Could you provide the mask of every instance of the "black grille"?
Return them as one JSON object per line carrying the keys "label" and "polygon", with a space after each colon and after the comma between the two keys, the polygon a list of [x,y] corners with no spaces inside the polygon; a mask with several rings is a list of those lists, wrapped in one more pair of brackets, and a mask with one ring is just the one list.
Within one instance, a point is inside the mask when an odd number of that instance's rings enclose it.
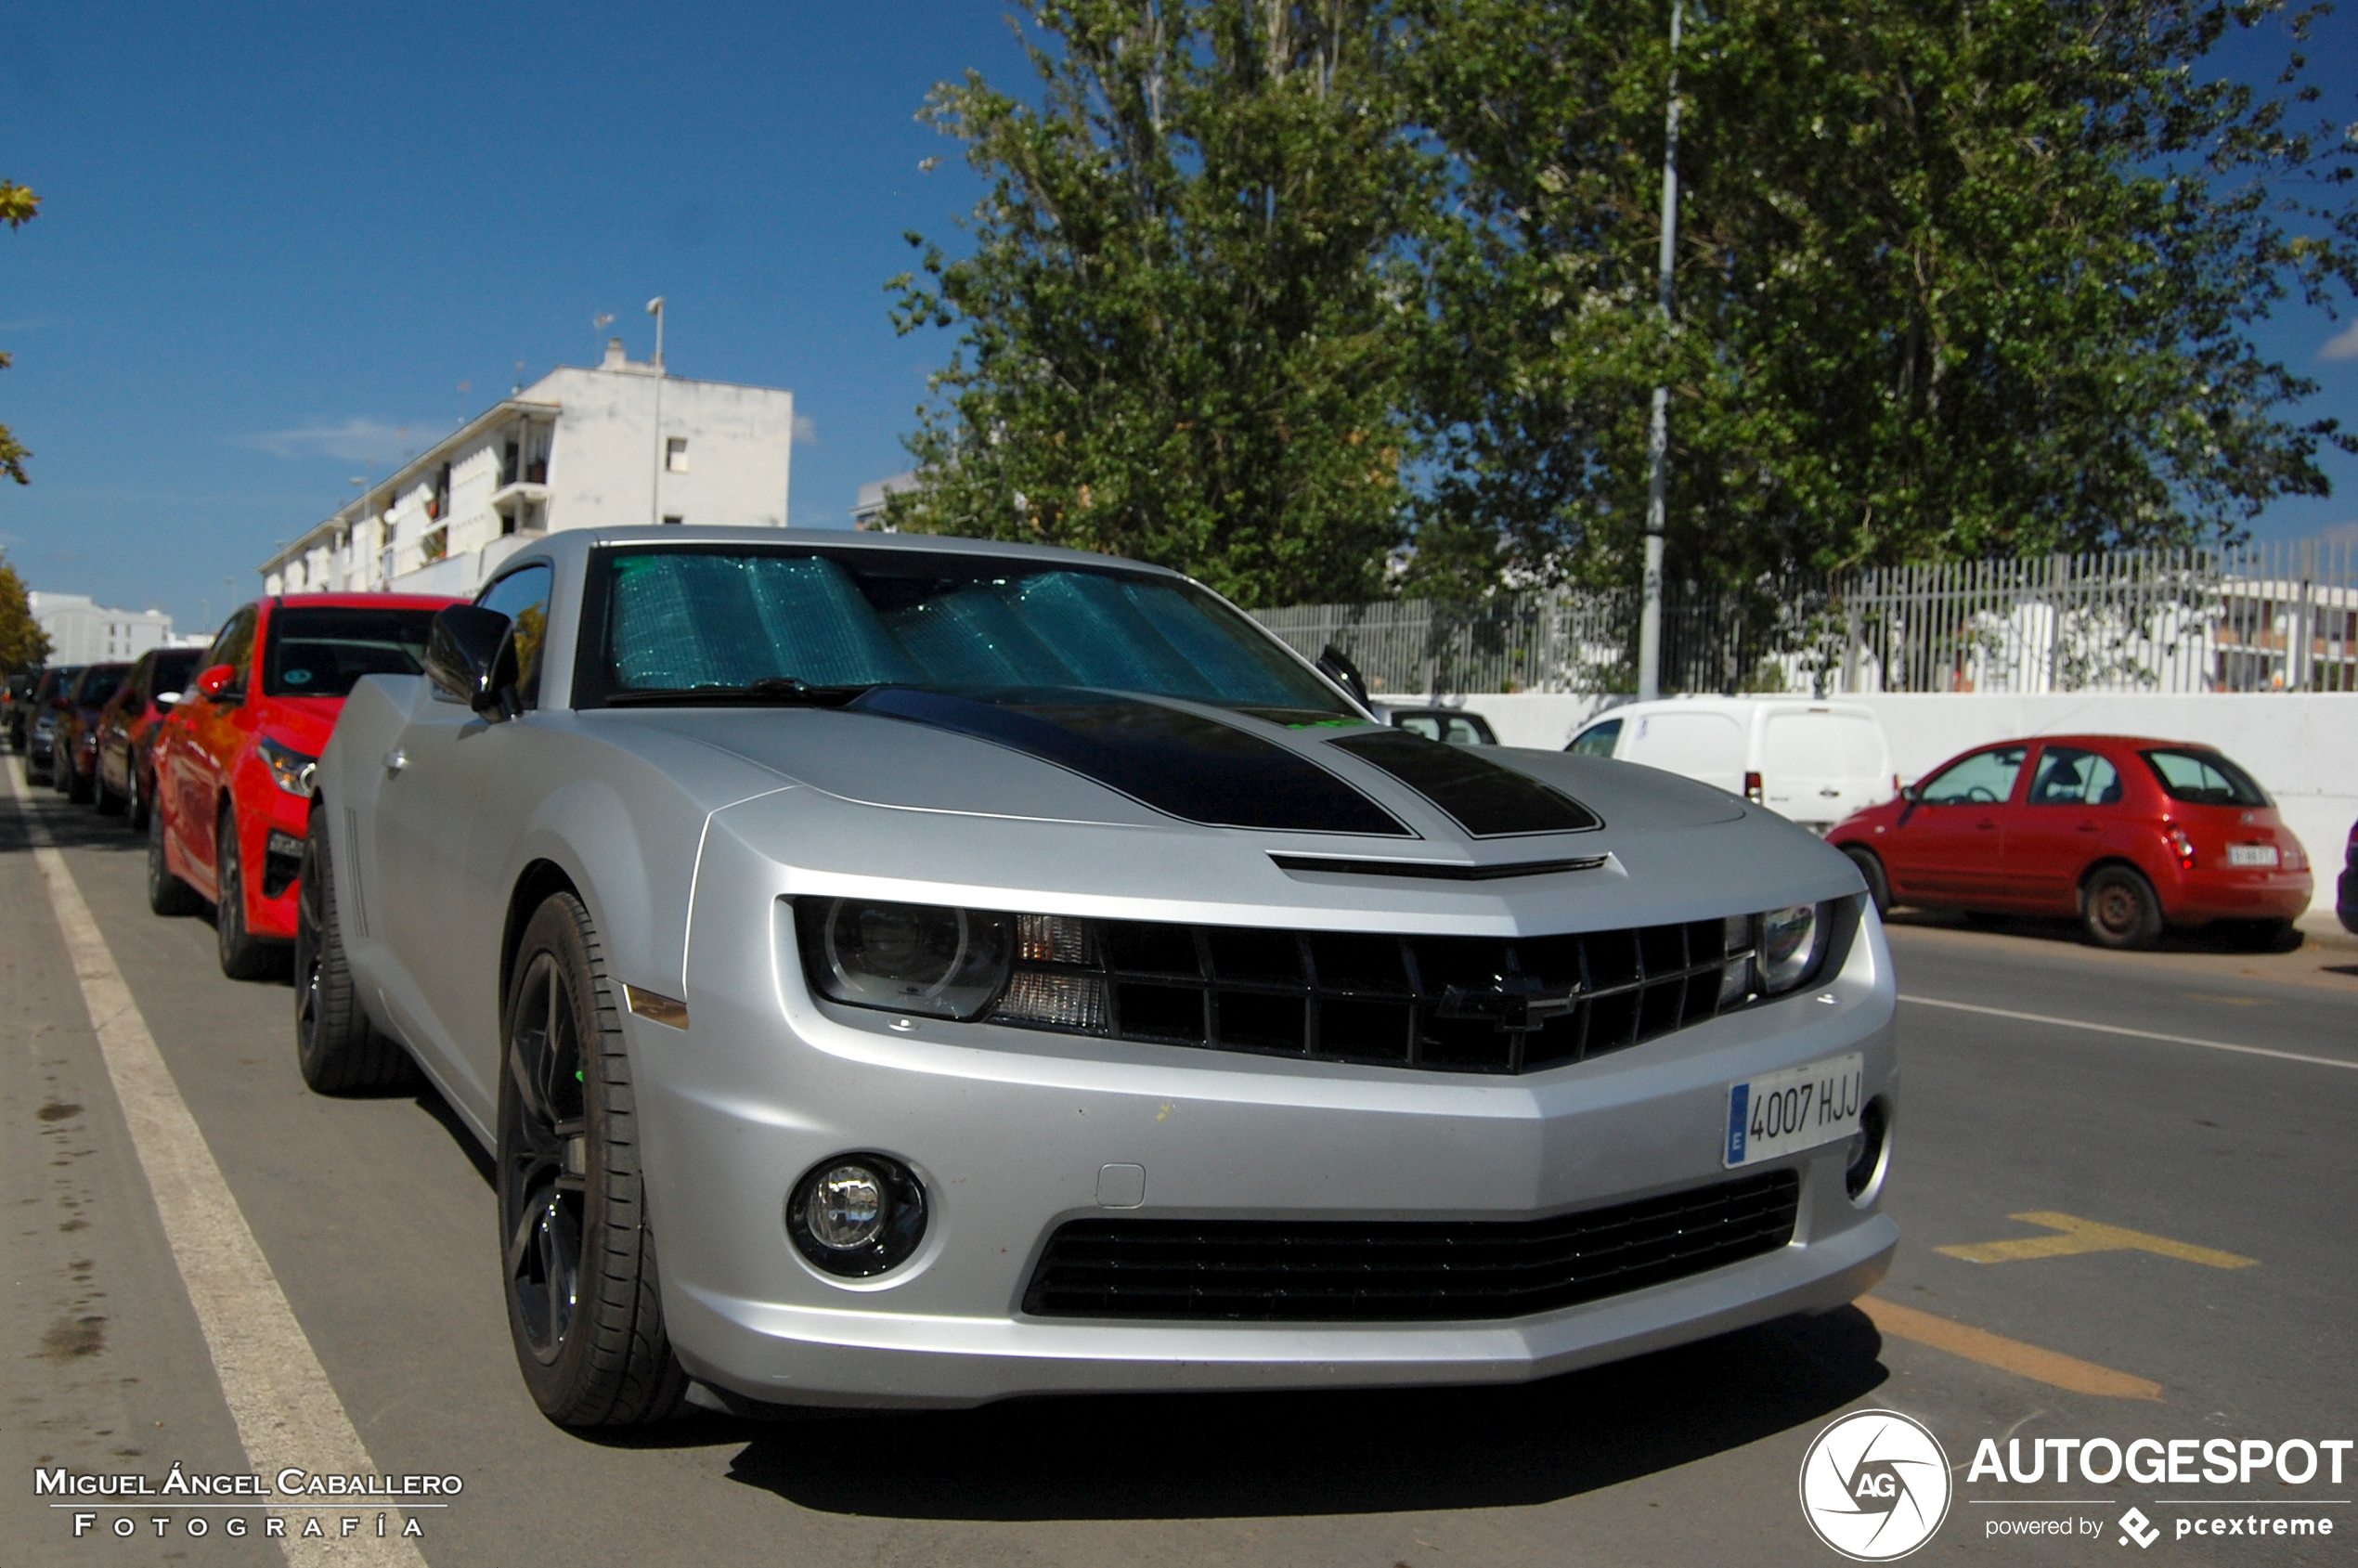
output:
{"label": "black grille", "polygon": [[1663,1197],[1531,1222],[1300,1222],[1091,1219],[1068,1223],[1053,1235],[1024,1300],[1033,1315],[1191,1319],[1380,1321],[1499,1319],[1542,1313],[1683,1277],[1775,1251],[1792,1239],[1800,1186],[1795,1172],[1778,1170]]}
{"label": "black grille", "polygon": [[[1719,1010],[1723,967],[1750,942],[1742,920],[1731,950],[1727,920],[1716,919],[1639,928],[1518,940],[1391,936],[1123,922],[1091,922],[1082,964],[1025,965],[1030,973],[1068,976],[1092,998],[1086,1032],[1141,1042],[1454,1071],[1514,1074],[1579,1061],[1709,1019]],[[1025,1027],[1058,1027],[1020,1015],[1021,993],[1010,992],[992,1020]],[[1749,971],[1739,976],[1732,998],[1743,999]]]}

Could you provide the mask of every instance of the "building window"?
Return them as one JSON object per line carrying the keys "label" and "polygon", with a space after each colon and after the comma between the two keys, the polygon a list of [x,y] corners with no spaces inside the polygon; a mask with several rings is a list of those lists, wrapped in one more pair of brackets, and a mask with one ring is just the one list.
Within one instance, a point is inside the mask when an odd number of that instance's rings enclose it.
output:
{"label": "building window", "polygon": [[666,467],[668,472],[682,473],[689,472],[688,450],[688,441],[684,438],[667,438],[666,442]]}
{"label": "building window", "polygon": [[684,522],[683,516],[679,514],[667,514],[663,517],[662,521],[665,525],[681,525]]}

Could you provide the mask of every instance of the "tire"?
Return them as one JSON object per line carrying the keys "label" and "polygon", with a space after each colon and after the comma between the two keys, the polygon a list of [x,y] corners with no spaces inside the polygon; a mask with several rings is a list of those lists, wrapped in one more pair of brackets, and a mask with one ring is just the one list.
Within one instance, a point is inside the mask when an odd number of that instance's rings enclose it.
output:
{"label": "tire", "polygon": [[147,831],[152,811],[150,801],[151,789],[142,788],[142,780],[135,758],[127,766],[126,781],[128,792],[125,798],[125,815],[127,823],[134,831],[142,832]]}
{"label": "tire", "polygon": [[297,932],[294,948],[295,1027],[299,1071],[309,1089],[326,1095],[389,1094],[412,1090],[421,1079],[417,1067],[398,1042],[374,1029],[359,1002],[342,944],[325,812],[315,807],[304,843],[298,882]]}
{"label": "tire", "polygon": [[519,1367],[537,1405],[551,1420],[568,1427],[620,1426],[661,1419],[678,1409],[688,1383],[664,1329],[654,1240],[648,1226],[629,1067],[601,945],[582,903],[561,892],[540,904],[523,933],[505,1009],[497,1128],[497,1181],[503,1293]]}
{"label": "tire", "polygon": [[1852,846],[1843,846],[1843,852],[1859,869],[1878,917],[1887,916],[1891,906],[1887,878],[1879,858],[1871,850]]}
{"label": "tire", "polygon": [[2085,884],[2082,901],[2083,926],[2090,940],[2097,945],[2117,950],[2142,950],[2153,947],[2163,930],[2163,918],[2158,900],[2148,879],[2131,867],[2109,864],[2097,870]]}
{"label": "tire", "polygon": [[197,914],[203,908],[203,900],[184,881],[169,870],[164,846],[165,822],[162,810],[151,810],[149,818],[147,876],[148,902],[152,914],[169,918]]}
{"label": "tire", "polygon": [[233,979],[246,980],[271,978],[280,956],[273,945],[253,936],[246,927],[241,854],[237,835],[234,805],[225,803],[218,820],[215,843],[218,897],[215,902],[215,925],[219,965],[224,975]]}
{"label": "tire", "polygon": [[96,810],[102,815],[117,815],[124,812],[127,803],[126,797],[112,790],[107,784],[101,769],[94,771],[93,786]]}

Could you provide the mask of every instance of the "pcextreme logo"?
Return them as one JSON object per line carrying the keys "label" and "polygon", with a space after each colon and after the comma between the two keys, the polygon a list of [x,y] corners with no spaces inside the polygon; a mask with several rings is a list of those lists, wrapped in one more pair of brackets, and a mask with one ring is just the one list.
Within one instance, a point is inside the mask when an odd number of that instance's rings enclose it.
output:
{"label": "pcextreme logo", "polygon": [[1817,1434],[1802,1462],[1798,1487],[1804,1514],[1815,1534],[1833,1550],[1854,1561],[1878,1562],[1905,1557],[1933,1536],[1947,1515],[1952,1494],[1950,1468],[1939,1443],[1923,1424],[1889,1410],[1866,1410],[1837,1419]]}

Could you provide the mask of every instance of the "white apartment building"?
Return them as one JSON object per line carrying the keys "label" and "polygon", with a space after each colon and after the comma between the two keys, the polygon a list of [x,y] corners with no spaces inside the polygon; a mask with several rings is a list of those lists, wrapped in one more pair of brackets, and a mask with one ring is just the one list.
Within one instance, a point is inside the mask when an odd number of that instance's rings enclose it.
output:
{"label": "white apartment building", "polygon": [[72,665],[131,660],[150,649],[173,643],[173,618],[160,610],[130,611],[96,605],[93,596],[34,590],[26,595],[32,618],[51,641],[50,665]]}
{"label": "white apartment building", "polygon": [[776,527],[785,526],[795,410],[791,391],[672,377],[658,364],[628,361],[619,339],[609,339],[603,362],[595,369],[561,368],[477,416],[274,555],[260,567],[266,594],[380,590],[473,594],[501,560],[550,529],[661,524]]}

